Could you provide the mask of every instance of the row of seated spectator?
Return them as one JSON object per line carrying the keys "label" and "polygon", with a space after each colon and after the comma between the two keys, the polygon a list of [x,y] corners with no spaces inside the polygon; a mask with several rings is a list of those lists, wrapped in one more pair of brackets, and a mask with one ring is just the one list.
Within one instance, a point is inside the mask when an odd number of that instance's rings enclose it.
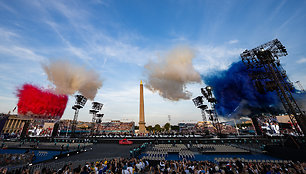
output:
{"label": "row of seated spectator", "polygon": [[179,152],[188,148],[183,144],[156,144],[158,145],[154,145],[153,150],[158,151],[173,152]]}
{"label": "row of seated spectator", "polygon": [[237,153],[245,153],[249,152],[249,151],[236,147],[231,146],[227,145],[215,144],[194,144],[193,147],[197,148],[200,152],[207,153]]}
{"label": "row of seated spectator", "polygon": [[153,146],[152,150],[145,152],[146,156],[144,156],[144,159],[153,160],[161,160],[168,156],[169,153],[178,153],[179,157],[182,158],[186,158],[190,159],[195,158],[195,156],[193,152],[187,149],[187,147],[183,144],[159,144]]}
{"label": "row of seated spectator", "polygon": [[179,152],[179,156],[180,158],[193,159],[195,158],[195,156],[194,152],[193,152],[189,150],[183,150]]}
{"label": "row of seated spectator", "polygon": [[267,174],[265,173],[300,174],[306,173],[306,163],[288,161],[278,162],[256,162],[242,161],[238,158],[230,159],[227,161],[218,162],[206,161],[190,161],[185,159],[178,161],[168,161],[164,160],[156,161],[151,161],[144,159],[138,159],[134,158],[128,159],[121,158],[119,159],[103,160],[84,163],[75,167],[72,162],[62,166],[58,171],[51,167],[37,168],[29,168],[17,169],[20,171],[7,171],[6,169],[2,168],[0,172],[5,173],[10,173],[17,172],[26,174],[30,173],[39,174],[55,174],[53,173],[61,174],[65,173],[82,174],[95,174],[106,173],[113,174],[117,173],[124,174],[130,174],[147,173],[151,174],[155,173],[172,174],[182,173],[183,174],[200,174],[204,173],[215,174],[236,174],[241,173],[245,174],[250,173],[262,173]]}

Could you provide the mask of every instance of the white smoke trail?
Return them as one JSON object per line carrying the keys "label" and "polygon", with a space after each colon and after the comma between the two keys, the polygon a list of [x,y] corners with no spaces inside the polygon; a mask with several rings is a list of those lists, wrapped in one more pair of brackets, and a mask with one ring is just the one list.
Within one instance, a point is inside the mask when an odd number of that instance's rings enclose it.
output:
{"label": "white smoke trail", "polygon": [[170,51],[166,56],[161,58],[156,62],[150,62],[145,65],[147,78],[146,83],[146,87],[150,90],[154,92],[158,92],[160,96],[173,101],[177,101],[181,99],[190,99],[192,94],[186,90],[186,84],[191,83],[200,83],[201,79],[200,75],[194,68],[192,64],[192,59],[194,58],[194,54],[192,50],[188,47],[183,47],[181,46]]}
{"label": "white smoke trail", "polygon": [[89,70],[84,67],[75,65],[70,63],[66,61],[56,60],[57,61],[52,61],[48,64],[42,64],[44,70],[48,76],[48,80],[53,83],[56,87],[56,92],[60,94],[64,94],[71,95],[78,91],[84,96],[90,100],[94,100],[98,89],[102,87],[102,81],[97,73],[91,70]]}

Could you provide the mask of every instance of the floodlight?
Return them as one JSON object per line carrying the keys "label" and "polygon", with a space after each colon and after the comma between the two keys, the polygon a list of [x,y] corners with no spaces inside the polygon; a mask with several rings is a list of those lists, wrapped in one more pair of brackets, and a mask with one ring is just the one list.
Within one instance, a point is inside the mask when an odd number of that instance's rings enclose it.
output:
{"label": "floodlight", "polygon": [[204,88],[201,88],[201,92],[204,97],[207,98],[208,98],[208,95]]}
{"label": "floodlight", "polygon": [[211,103],[216,103],[217,102],[216,98],[212,97],[213,98],[208,98],[208,102]]}
{"label": "floodlight", "polygon": [[99,112],[100,111],[94,110],[89,110],[90,115],[91,114],[95,114]]}
{"label": "floodlight", "polygon": [[87,98],[82,95],[75,95],[76,100],[75,105],[77,105],[77,106],[82,108],[83,106],[84,108],[85,103],[86,105],[87,99]]}
{"label": "floodlight", "polygon": [[103,105],[102,103],[96,102],[92,102],[92,108],[93,110],[97,110],[100,111],[102,109]]}
{"label": "floodlight", "polygon": [[72,105],[72,109],[75,110],[80,109],[78,107],[74,105],[73,107]]}
{"label": "floodlight", "polygon": [[202,105],[203,105],[203,97],[201,96],[199,96],[191,100],[193,101],[195,106],[198,107]]}
{"label": "floodlight", "polygon": [[105,114],[97,114],[97,117],[102,118],[104,115]]}

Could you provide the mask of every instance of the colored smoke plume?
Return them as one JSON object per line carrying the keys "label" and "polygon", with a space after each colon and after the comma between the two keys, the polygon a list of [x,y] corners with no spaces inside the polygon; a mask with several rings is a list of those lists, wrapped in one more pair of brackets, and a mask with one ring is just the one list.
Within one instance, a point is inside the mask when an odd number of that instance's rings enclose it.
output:
{"label": "colored smoke plume", "polygon": [[194,57],[194,53],[190,48],[186,47],[178,47],[178,48],[171,50],[166,56],[161,58],[156,62],[150,62],[145,65],[147,78],[146,87],[150,90],[154,92],[158,92],[161,97],[174,101],[177,101],[181,99],[190,99],[192,94],[186,90],[186,84],[191,83],[201,83],[201,77],[199,73],[195,70],[192,64],[192,60]]}
{"label": "colored smoke plume", "polygon": [[40,89],[40,88],[30,84],[24,84],[21,88],[17,90],[17,97],[19,98],[17,106],[18,106],[18,114],[27,116],[29,117],[47,119],[60,119],[64,112],[68,100],[68,96],[66,95],[57,95],[52,92],[54,91]]}
{"label": "colored smoke plume", "polygon": [[216,105],[216,109],[219,115],[226,116],[242,116],[251,115],[270,112],[271,113],[277,113],[281,110],[277,108],[282,108],[277,95],[275,92],[268,92],[264,94],[259,93],[255,88],[252,81],[248,75],[247,67],[241,62],[236,62],[231,65],[227,70],[215,72],[209,75],[203,76],[203,81],[208,85],[213,87],[213,92],[218,102]]}
{"label": "colored smoke plume", "polygon": [[48,76],[48,80],[53,83],[56,87],[56,89],[55,89],[57,93],[62,94],[72,95],[76,92],[79,91],[82,95],[91,100],[95,100],[94,99],[97,93],[98,89],[102,87],[102,80],[100,80],[99,75],[95,72],[91,70],[87,70],[86,68],[69,63],[69,62],[57,60],[58,61],[53,61],[49,63],[51,64],[46,65],[42,65],[44,70]]}

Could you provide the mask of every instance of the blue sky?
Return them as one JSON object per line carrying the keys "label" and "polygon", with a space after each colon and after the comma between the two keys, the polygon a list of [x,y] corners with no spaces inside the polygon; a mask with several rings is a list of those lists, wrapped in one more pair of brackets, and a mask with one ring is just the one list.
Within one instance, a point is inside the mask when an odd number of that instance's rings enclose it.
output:
{"label": "blue sky", "polygon": [[[54,0],[50,1],[26,0],[6,1],[0,0],[0,112],[7,112],[13,109],[17,103],[15,95],[16,88],[27,82],[45,87],[52,86],[40,65],[52,59],[64,59],[97,71],[103,80],[103,85],[95,99],[105,104],[103,111],[106,120],[117,119],[138,121],[139,100],[139,81],[145,78],[143,66],[150,60],[154,60],[178,45],[187,45],[195,51],[196,58],[192,61],[197,71],[204,75],[211,72],[215,69],[226,69],[233,61],[239,61],[239,54],[246,49],[251,49],[270,40],[277,38],[286,46],[289,55],[280,59],[292,82],[299,80],[306,88],[306,54],[305,50],[306,40],[306,1],[273,0],[253,1],[249,0],[213,1],[179,1],[153,0],[149,1],[133,0],[126,1],[94,0],[79,1],[75,0],[58,1]],[[170,115],[172,124],[182,121],[196,121],[201,120],[200,111],[194,107],[190,100],[174,102],[164,99],[157,94],[145,89],[145,112],[147,124],[165,123]],[[205,84],[191,84],[186,87],[195,97],[200,94],[200,88]],[[80,111],[79,120],[91,120],[88,110],[91,105],[87,103],[85,108]],[[68,105],[63,117],[73,119],[73,112],[71,108],[75,99],[70,97]]]}

